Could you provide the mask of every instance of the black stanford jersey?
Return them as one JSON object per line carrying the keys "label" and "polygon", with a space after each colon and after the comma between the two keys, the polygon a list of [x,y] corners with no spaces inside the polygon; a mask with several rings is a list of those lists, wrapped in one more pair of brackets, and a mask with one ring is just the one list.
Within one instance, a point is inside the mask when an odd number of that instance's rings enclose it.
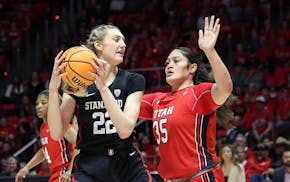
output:
{"label": "black stanford jersey", "polygon": [[[116,147],[120,144],[125,143],[130,144],[132,136],[126,139],[120,139],[114,126],[107,111],[98,89],[97,89],[95,84],[88,87],[88,92],[87,97],[79,97],[72,95],[71,96],[75,99],[77,107],[77,115],[79,126],[78,143],[78,148],[83,152],[93,152],[104,147]],[[122,110],[124,109],[125,103],[128,96],[129,95],[137,91],[144,91],[145,87],[145,80],[143,76],[139,74],[126,71],[119,69],[117,75],[115,79],[109,87],[109,88],[116,100],[116,101]]]}

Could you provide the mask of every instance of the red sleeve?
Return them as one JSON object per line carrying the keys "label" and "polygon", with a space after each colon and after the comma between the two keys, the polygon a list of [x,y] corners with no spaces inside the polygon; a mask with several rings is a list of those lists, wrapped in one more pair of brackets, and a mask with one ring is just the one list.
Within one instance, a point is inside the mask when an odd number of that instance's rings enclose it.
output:
{"label": "red sleeve", "polygon": [[140,109],[139,118],[141,118],[145,119],[152,120],[153,114],[153,108],[152,104],[154,100],[160,93],[154,93],[152,94],[146,94],[143,96]]}
{"label": "red sleeve", "polygon": [[204,82],[206,83],[202,83],[194,87],[193,88],[193,97],[197,98],[193,100],[195,100],[195,101],[192,106],[192,110],[195,112],[203,114],[209,114],[211,113],[219,107],[213,100],[212,96],[211,95],[211,89],[213,85],[213,83]]}

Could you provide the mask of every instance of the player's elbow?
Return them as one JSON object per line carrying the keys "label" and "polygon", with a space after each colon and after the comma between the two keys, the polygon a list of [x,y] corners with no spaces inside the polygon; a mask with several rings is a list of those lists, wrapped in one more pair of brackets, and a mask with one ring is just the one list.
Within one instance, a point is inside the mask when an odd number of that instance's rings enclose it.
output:
{"label": "player's elbow", "polygon": [[121,132],[123,133],[118,133],[119,137],[122,139],[127,139],[130,135],[127,133]]}
{"label": "player's elbow", "polygon": [[51,131],[50,132],[51,137],[55,140],[59,140],[63,138],[64,136],[61,132]]}
{"label": "player's elbow", "polygon": [[233,84],[231,80],[228,84],[227,89],[227,93],[229,93],[229,95],[232,93],[233,89]]}
{"label": "player's elbow", "polygon": [[133,130],[128,129],[124,131],[119,131],[118,134],[121,139],[125,139],[131,136],[131,135],[133,131]]}
{"label": "player's elbow", "polygon": [[229,94],[230,96],[233,90],[233,85],[232,80],[229,80],[225,82],[222,88],[223,88],[223,92],[229,96]]}
{"label": "player's elbow", "polygon": [[125,139],[131,136],[132,133],[134,129],[135,125],[128,125],[126,126],[128,127],[124,128],[118,130],[118,134],[121,139]]}

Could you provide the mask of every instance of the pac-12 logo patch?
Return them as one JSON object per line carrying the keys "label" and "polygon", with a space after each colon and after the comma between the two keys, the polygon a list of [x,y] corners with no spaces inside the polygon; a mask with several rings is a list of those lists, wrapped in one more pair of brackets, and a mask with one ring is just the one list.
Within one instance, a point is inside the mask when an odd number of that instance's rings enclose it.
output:
{"label": "pac-12 logo patch", "polygon": [[117,97],[119,97],[121,93],[121,90],[119,89],[114,89],[114,95]]}

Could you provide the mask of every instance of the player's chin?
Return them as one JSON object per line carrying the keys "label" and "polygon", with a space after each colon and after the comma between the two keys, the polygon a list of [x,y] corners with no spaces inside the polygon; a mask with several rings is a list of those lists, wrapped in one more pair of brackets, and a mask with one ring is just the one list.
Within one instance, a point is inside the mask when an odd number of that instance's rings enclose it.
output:
{"label": "player's chin", "polygon": [[118,57],[120,56],[116,57],[114,63],[115,61],[116,65],[118,65],[122,63],[124,59],[122,58],[124,57]]}
{"label": "player's chin", "polygon": [[170,86],[171,84],[169,83],[173,83],[175,79],[171,76],[166,76],[166,81]]}
{"label": "player's chin", "polygon": [[41,113],[37,113],[37,117],[41,119],[43,118],[43,114]]}

